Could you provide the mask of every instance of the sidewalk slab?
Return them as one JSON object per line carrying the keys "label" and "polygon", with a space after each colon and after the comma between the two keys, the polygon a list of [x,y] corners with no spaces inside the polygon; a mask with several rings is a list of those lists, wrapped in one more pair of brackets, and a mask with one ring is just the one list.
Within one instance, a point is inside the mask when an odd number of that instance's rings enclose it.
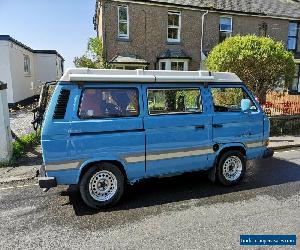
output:
{"label": "sidewalk slab", "polygon": [[300,135],[296,135],[298,136],[278,136],[270,137],[270,142],[269,147],[275,149],[285,149],[295,147],[300,147]]}
{"label": "sidewalk slab", "polygon": [[0,184],[12,182],[16,181],[20,181],[32,179],[36,177],[36,173],[39,167],[39,165],[33,165],[31,166],[26,166],[12,167],[0,168]]}

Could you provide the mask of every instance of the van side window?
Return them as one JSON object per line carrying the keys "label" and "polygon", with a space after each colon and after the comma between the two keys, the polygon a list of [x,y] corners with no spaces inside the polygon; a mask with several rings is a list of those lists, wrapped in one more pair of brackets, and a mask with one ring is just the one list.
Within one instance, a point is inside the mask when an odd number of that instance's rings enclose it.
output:
{"label": "van side window", "polygon": [[244,99],[250,99],[252,104],[251,105],[251,111],[257,111],[257,107],[255,105],[252,101],[252,100],[242,87],[213,87],[211,88],[212,98],[213,96],[214,110],[216,112],[240,112],[241,110],[241,100]]}
{"label": "van side window", "polygon": [[82,119],[102,118],[123,117],[130,117],[139,115],[139,105],[138,90],[134,88],[118,89],[112,89],[89,88],[83,90],[78,115]]}
{"label": "van side window", "polygon": [[202,112],[201,96],[200,89],[194,88],[196,89],[173,89],[148,89],[148,107],[150,115],[167,114],[190,113],[197,113]]}

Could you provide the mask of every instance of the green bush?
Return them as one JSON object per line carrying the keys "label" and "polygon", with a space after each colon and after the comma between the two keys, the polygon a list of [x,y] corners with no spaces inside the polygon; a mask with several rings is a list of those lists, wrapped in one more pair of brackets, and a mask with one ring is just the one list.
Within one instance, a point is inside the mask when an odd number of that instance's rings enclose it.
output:
{"label": "green bush", "polygon": [[17,160],[18,159],[25,155],[27,151],[40,142],[40,134],[35,132],[32,132],[28,134],[20,137],[12,143],[13,151],[13,158]]}
{"label": "green bush", "polygon": [[284,44],[280,42],[276,42],[270,38],[266,37],[260,37],[253,35],[242,36],[238,35],[227,39],[215,47],[213,49],[208,56],[206,63],[207,68],[212,71],[232,72],[237,74],[254,94],[262,100],[264,100],[267,92],[275,89],[279,87],[286,87],[292,83],[295,71],[295,64],[293,60],[293,54],[285,50]]}

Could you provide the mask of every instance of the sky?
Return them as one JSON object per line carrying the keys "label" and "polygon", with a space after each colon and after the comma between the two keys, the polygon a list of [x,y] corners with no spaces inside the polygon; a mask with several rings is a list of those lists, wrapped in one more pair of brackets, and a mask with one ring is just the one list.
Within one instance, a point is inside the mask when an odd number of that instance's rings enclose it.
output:
{"label": "sky", "polygon": [[0,0],[0,35],[9,35],[15,39],[32,48],[32,49],[57,50],[65,59],[64,68],[73,67],[73,61],[74,57],[83,55],[86,51],[88,38],[96,36],[93,25],[93,17],[95,9],[95,0]]}

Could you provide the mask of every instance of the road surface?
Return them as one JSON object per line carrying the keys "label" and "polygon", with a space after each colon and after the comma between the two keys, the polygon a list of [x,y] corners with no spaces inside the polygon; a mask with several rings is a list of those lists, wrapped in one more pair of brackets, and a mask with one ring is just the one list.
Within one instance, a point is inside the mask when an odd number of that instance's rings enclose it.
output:
{"label": "road surface", "polygon": [[209,182],[204,173],[195,173],[169,178],[148,180],[130,187],[121,203],[115,208],[105,211],[95,211],[85,206],[79,195],[78,190],[74,187],[60,187],[44,193],[38,188],[35,180],[0,185],[0,249],[140,249],[241,249],[239,242],[239,234],[297,234],[298,238],[297,246],[300,250],[299,240],[300,232],[300,148],[288,151],[276,152],[274,158],[264,160],[249,162],[246,176],[239,186],[226,188]]}

